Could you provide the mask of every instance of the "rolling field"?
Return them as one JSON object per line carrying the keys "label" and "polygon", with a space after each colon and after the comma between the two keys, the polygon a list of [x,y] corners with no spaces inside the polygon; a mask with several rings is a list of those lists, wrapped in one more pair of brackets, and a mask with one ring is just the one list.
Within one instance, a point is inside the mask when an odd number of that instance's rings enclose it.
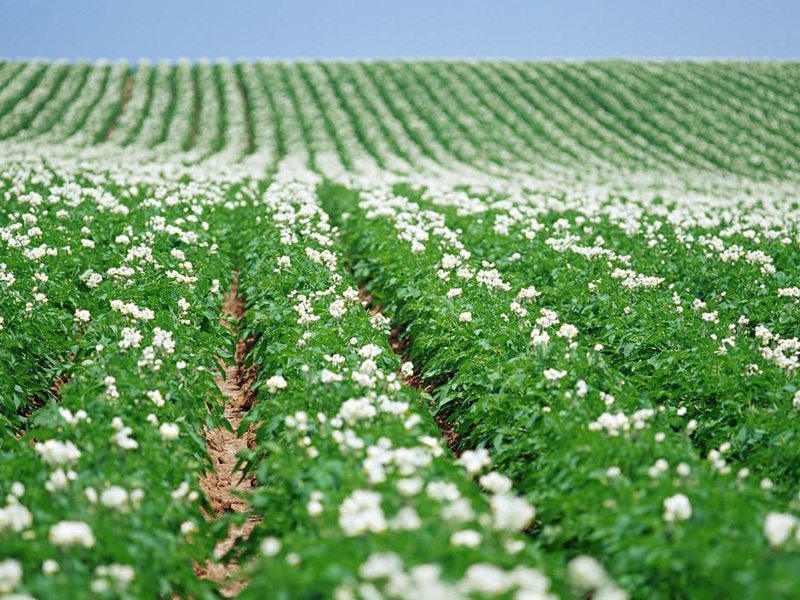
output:
{"label": "rolling field", "polygon": [[800,593],[800,64],[788,62],[243,62],[113,63],[0,61],[0,598],[234,598],[298,600],[796,599]]}

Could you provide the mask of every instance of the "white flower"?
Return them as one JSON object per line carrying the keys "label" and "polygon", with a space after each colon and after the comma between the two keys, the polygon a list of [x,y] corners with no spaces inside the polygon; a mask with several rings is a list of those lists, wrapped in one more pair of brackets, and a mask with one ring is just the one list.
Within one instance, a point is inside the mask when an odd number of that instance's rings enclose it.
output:
{"label": "white flower", "polygon": [[173,339],[173,335],[171,331],[162,330],[161,328],[157,327],[153,329],[153,347],[163,349],[168,354],[173,354],[175,349],[175,342]]}
{"label": "white flower", "polygon": [[491,598],[505,593],[512,587],[513,583],[510,577],[500,568],[486,563],[474,564],[468,568],[464,576],[464,583],[468,589]]}
{"label": "white flower", "polygon": [[764,533],[770,545],[775,548],[779,547],[785,543],[791,535],[793,530],[797,527],[798,521],[795,516],[786,513],[770,512],[766,517],[764,524]]}
{"label": "white flower", "polygon": [[339,525],[345,536],[352,537],[361,535],[367,532],[380,533],[385,532],[388,526],[381,505],[382,495],[378,492],[362,490],[354,490],[342,503],[339,507]]}
{"label": "white flower", "polygon": [[0,533],[7,529],[19,533],[31,526],[33,522],[33,517],[31,513],[27,508],[15,501],[9,500],[9,504],[4,508],[0,508]]}
{"label": "white flower", "polygon": [[23,572],[22,565],[17,561],[10,558],[0,562],[0,593],[5,594],[11,593],[22,581]]}
{"label": "white flower", "polygon": [[[140,507],[143,500],[145,496],[144,490],[138,488],[131,491],[130,496],[130,500],[133,506],[137,508]],[[194,491],[190,493],[189,498],[192,500],[196,499],[198,494]]]}
{"label": "white flower", "polygon": [[389,523],[389,528],[393,530],[402,531],[412,531],[417,530],[423,525],[421,518],[415,509],[410,506],[403,506],[391,520]]}
{"label": "white flower", "polygon": [[564,370],[559,370],[551,368],[544,371],[543,374],[546,379],[551,381],[555,381],[560,379],[566,376],[567,372]]}
{"label": "white flower", "polygon": [[580,594],[584,594],[589,591],[598,589],[606,585],[609,580],[608,576],[603,566],[595,559],[589,556],[583,555],[572,559],[568,565],[568,572],[574,588]]}
{"label": "white flower", "polygon": [[410,361],[406,361],[402,364],[400,373],[402,377],[411,377],[414,373],[414,364]]}
{"label": "white flower", "polygon": [[338,416],[348,423],[353,424],[360,420],[369,420],[377,415],[377,409],[366,396],[361,398],[351,398],[345,401],[340,408]]}
{"label": "white flower", "polygon": [[63,442],[51,438],[43,443],[36,443],[35,448],[37,453],[48,465],[62,465],[76,462],[82,456],[80,451],[71,441]]}
{"label": "white flower", "polygon": [[82,545],[87,548],[93,547],[95,543],[95,538],[89,525],[83,522],[75,521],[62,521],[50,527],[48,539],[53,545],[60,546]]}
{"label": "white flower", "polygon": [[42,564],[42,570],[45,575],[52,575],[56,573],[60,570],[60,566],[58,562],[51,559],[46,559]]}
{"label": "white flower", "polygon": [[266,381],[267,388],[269,393],[276,393],[279,389],[282,390],[287,388],[287,383],[283,376],[279,375],[275,375],[270,378]]}
{"label": "white flower", "polygon": [[324,508],[322,503],[323,495],[320,491],[315,491],[310,494],[310,499],[306,506],[308,512],[311,517],[316,517],[322,514]]}
{"label": "white flower", "polygon": [[312,500],[307,503],[307,511],[311,517],[317,517],[322,514],[323,510],[323,505],[318,501]]}
{"label": "white flower", "polygon": [[536,324],[540,327],[544,329],[555,325],[559,323],[559,319],[556,312],[548,309],[542,308],[540,311],[540,317],[536,319]]}
{"label": "white flower", "polygon": [[180,530],[183,535],[188,535],[198,530],[198,528],[196,524],[190,521],[185,521],[180,525]]}
{"label": "white flower", "polygon": [[159,432],[164,440],[173,440],[178,438],[180,434],[180,430],[178,424],[174,423],[162,423],[159,428]]}
{"label": "white flower", "polygon": [[113,486],[104,490],[100,496],[100,501],[104,506],[118,510],[124,510],[128,504],[128,493],[124,488],[117,486]]}
{"label": "white flower", "polygon": [[680,493],[666,498],[663,502],[664,514],[664,520],[667,522],[672,522],[680,520],[686,520],[690,518],[692,514],[692,508],[688,497]]}
{"label": "white flower", "polygon": [[785,297],[800,298],[800,288],[796,287],[791,287],[789,288],[784,288],[778,289],[777,293],[778,297]]}
{"label": "white flower", "polygon": [[458,531],[452,534],[450,540],[451,544],[458,546],[464,546],[472,548],[477,548],[480,544],[482,540],[482,535],[478,532],[470,529]]}
{"label": "white flower", "polygon": [[336,382],[340,382],[343,380],[343,376],[327,369],[323,369],[320,373],[320,380],[323,384],[327,384]]}
{"label": "white flower", "polygon": [[470,475],[475,475],[483,469],[491,464],[489,453],[486,449],[481,449],[477,450],[465,450],[456,462],[464,467]]}
{"label": "white flower", "polygon": [[472,313],[468,311],[466,311],[459,314],[459,321],[462,322],[471,322],[472,320]]}
{"label": "white flower", "polygon": [[[115,427],[116,431],[112,438],[120,448],[127,450],[134,450],[138,448],[138,442],[129,436],[132,434],[132,428],[124,426],[119,419],[119,427]],[[115,417],[114,422],[119,418]]]}
{"label": "white flower", "polygon": [[388,329],[388,327],[391,322],[389,318],[378,312],[370,317],[370,323],[373,328],[380,330]]}
{"label": "white flower", "polygon": [[361,358],[368,359],[374,359],[384,352],[381,347],[374,344],[367,344],[359,349],[358,353]]}
{"label": "white flower", "polygon": [[523,531],[532,522],[536,515],[535,508],[523,498],[515,496],[511,494],[494,494],[490,500],[490,505],[493,517],[493,526],[497,531],[519,532]]}
{"label": "white flower", "polygon": [[442,481],[430,481],[425,488],[427,496],[435,500],[446,500],[452,502],[459,499],[461,496],[459,489],[454,483]]}
{"label": "white flower", "polygon": [[68,486],[69,480],[73,479],[77,476],[74,471],[69,471],[72,476],[71,479],[63,469],[59,468],[52,472],[44,486],[47,491],[52,492],[64,489]]}
{"label": "white flower", "polygon": [[369,580],[386,578],[403,573],[403,562],[400,556],[391,552],[386,553],[373,553],[368,558],[359,568],[359,575],[364,579]]}
{"label": "white flower", "polygon": [[73,414],[69,409],[62,407],[58,407],[59,413],[66,423],[72,426],[76,425],[81,421],[88,419],[88,415],[85,411],[81,409],[77,411]]}
{"label": "white flower", "polygon": [[518,300],[525,301],[533,300],[542,295],[540,291],[539,293],[534,286],[529,286],[531,287],[524,288],[520,290],[516,297]]}
{"label": "white flower", "polygon": [[512,488],[512,483],[511,479],[495,471],[494,471],[480,477],[479,482],[483,488],[492,493],[501,494],[510,492]]}
{"label": "white flower", "polygon": [[550,337],[547,331],[541,330],[537,328],[534,328],[531,333],[531,343],[536,346],[546,344],[550,342]]}
{"label": "white flower", "polygon": [[442,508],[441,515],[444,520],[453,523],[465,523],[474,520],[476,516],[471,504],[466,498],[459,498]]}
{"label": "white flower", "polygon": [[131,582],[135,577],[135,570],[129,565],[124,565],[116,564],[104,565],[98,566],[95,571],[96,578],[91,582],[91,587],[92,591],[98,594],[104,594],[113,589],[118,594],[123,594]]}
{"label": "white flower", "polygon": [[335,318],[339,318],[345,315],[347,311],[344,299],[338,299],[330,304],[329,309],[331,316]]}
{"label": "white flower", "polygon": [[404,496],[409,497],[419,494],[424,485],[424,480],[420,477],[414,477],[412,478],[403,478],[398,480],[395,485],[399,493]]}
{"label": "white flower", "polygon": [[[509,555],[517,554],[522,551],[525,547],[525,542],[521,540],[509,538],[504,543],[504,548]],[[539,600],[538,596],[534,596],[529,600]],[[518,600],[528,600],[524,596]]]}
{"label": "white flower", "polygon": [[559,329],[556,334],[559,337],[564,337],[568,339],[572,339],[578,335],[578,329],[574,325],[565,323]]}
{"label": "white flower", "polygon": [[83,322],[85,323],[90,321],[91,316],[88,310],[77,309],[74,314],[74,320],[79,322]]}
{"label": "white flower", "polygon": [[133,347],[134,348],[138,348],[143,340],[142,334],[134,328],[128,327],[122,329],[122,338],[118,345],[123,350]]}
{"label": "white flower", "polygon": [[263,556],[268,557],[272,557],[276,555],[280,552],[281,547],[281,543],[277,538],[273,537],[267,537],[262,540],[260,546],[260,550]]}
{"label": "white flower", "polygon": [[164,398],[159,390],[154,390],[146,392],[148,397],[156,406],[160,408],[164,406],[165,404]]}

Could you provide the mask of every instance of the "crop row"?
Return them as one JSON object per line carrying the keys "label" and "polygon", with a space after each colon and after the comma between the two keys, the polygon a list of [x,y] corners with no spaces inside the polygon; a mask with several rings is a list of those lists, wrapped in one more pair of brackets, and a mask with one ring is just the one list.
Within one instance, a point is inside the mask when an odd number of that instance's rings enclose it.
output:
{"label": "crop row", "polygon": [[74,146],[101,145],[104,157],[119,156],[120,147],[135,147],[137,160],[219,164],[245,160],[252,171],[280,171],[281,164],[306,166],[337,180],[352,174],[390,173],[404,176],[458,174],[462,184],[494,178],[524,182],[573,180],[576,169],[595,179],[642,170],[685,178],[689,174],[734,174],[756,179],[782,180],[796,171],[800,160],[793,137],[800,128],[800,115],[786,82],[794,65],[699,63],[523,63],[501,62],[248,63],[138,64],[132,70],[124,63],[94,65],[12,61],[0,73],[6,81],[0,100],[0,135],[18,151],[36,152],[29,141],[64,142]]}
{"label": "crop row", "polygon": [[215,218],[228,190],[177,184],[155,189],[109,178],[66,180],[44,169],[36,178],[5,170],[4,190],[8,193],[0,227],[3,248],[0,340],[2,371],[0,383],[0,490],[4,499],[0,512],[2,592],[18,591],[36,597],[151,597],[185,594],[209,598],[211,586],[197,579],[190,559],[201,562],[211,554],[215,532],[202,516],[198,477],[208,465],[203,430],[220,424],[219,395],[214,378],[217,356],[224,356],[232,344],[229,332],[218,324],[223,291],[229,284],[233,265],[222,241],[229,225],[224,211]]}
{"label": "crop row", "polygon": [[[134,183],[129,174],[71,174],[19,166],[5,170],[8,208],[0,232],[4,245],[2,321],[2,472],[4,504],[0,510],[2,589],[39,598],[93,594],[101,597],[214,596],[214,584],[197,576],[232,522],[257,518],[259,523],[246,540],[238,540],[231,551],[246,568],[247,586],[240,596],[294,598],[298,593],[349,598],[380,592],[399,599],[419,596],[550,598],[571,590],[625,597],[597,560],[581,555],[567,568],[562,555],[550,556],[523,533],[538,524],[537,508],[513,492],[511,479],[494,470],[494,458],[483,448],[452,456],[427,409],[427,397],[409,385],[415,369],[395,356],[388,340],[388,318],[366,312],[354,278],[345,268],[338,233],[317,201],[315,183],[275,182],[262,194],[261,184]],[[218,360],[232,360],[235,339],[219,322],[224,291],[238,263],[244,264],[238,286],[249,307],[245,319],[235,325],[239,336],[256,340],[246,361],[259,366],[258,398],[237,432],[254,431],[254,445],[242,455],[243,474],[259,484],[246,497],[248,513],[214,520],[197,480],[211,468],[205,433],[226,426],[215,376]]]}
{"label": "crop row", "polygon": [[[511,491],[511,481],[493,470],[492,459],[485,450],[463,452],[457,461],[449,454],[420,393],[402,382],[413,373],[413,364],[400,362],[388,344],[388,321],[380,314],[365,311],[354,278],[346,271],[336,231],[319,205],[313,184],[276,181],[262,197],[252,197],[250,227],[242,232],[246,240],[240,286],[249,306],[241,334],[256,340],[247,358],[259,367],[258,398],[239,429],[255,428],[255,446],[247,453],[245,470],[259,481],[248,500],[261,521],[245,544],[245,557],[257,551],[262,556],[247,572],[250,581],[240,598],[313,596],[343,598],[370,597],[412,598],[426,596],[461,598],[481,597],[548,598],[551,584],[564,591],[564,567],[544,556],[520,533],[534,522],[536,509]],[[591,562],[601,576],[587,585],[610,595],[616,588],[598,564]]]}
{"label": "crop row", "polygon": [[460,238],[470,248],[475,259],[493,263],[513,286],[536,285],[542,302],[584,333],[588,345],[602,344],[604,357],[635,386],[646,390],[652,402],[686,410],[687,417],[695,420],[694,441],[704,456],[725,444],[730,447],[728,461],[741,461],[752,472],[783,486],[788,495],[796,494],[798,441],[789,424],[797,409],[793,398],[798,389],[791,377],[796,367],[797,305],[789,292],[798,275],[791,247],[796,234],[792,225],[776,218],[752,226],[745,218],[733,218],[723,223],[709,214],[694,214],[676,226],[647,217],[634,221],[629,210],[624,223],[614,223],[613,214],[622,214],[623,205],[580,214],[580,204],[545,210],[529,203],[520,206],[501,201],[490,203],[455,199],[442,208],[429,201],[427,205],[442,211],[448,227],[462,231]]}
{"label": "crop row", "polygon": [[[323,194],[326,208],[338,218],[356,274],[408,339],[408,356],[421,371],[422,377],[436,386],[431,407],[456,427],[462,448],[490,448],[497,469],[512,478],[538,510],[541,525],[535,536],[547,551],[583,552],[602,557],[620,585],[638,597],[673,597],[677,589],[690,594],[790,597],[798,555],[774,553],[763,529],[769,512],[791,506],[791,500],[774,497],[770,485],[726,468],[732,441],[705,458],[703,438],[722,439],[729,424],[712,421],[715,411],[733,411],[727,403],[718,408],[701,387],[697,396],[660,393],[660,379],[636,376],[637,355],[628,356],[630,369],[618,355],[643,326],[651,336],[663,335],[678,344],[693,342],[692,330],[706,322],[687,305],[687,324],[664,330],[664,322],[648,322],[662,311],[645,285],[631,292],[606,273],[606,263],[570,257],[566,265],[563,253],[535,248],[529,254],[517,239],[513,249],[530,257],[525,269],[501,269],[483,260],[481,252],[504,238],[476,225],[470,235],[450,226],[444,215],[383,189],[360,194],[329,187]],[[768,473],[785,474],[791,462],[781,460],[789,446],[778,444],[753,453]],[[793,387],[774,384],[783,375],[773,372],[759,382],[762,390],[784,389],[780,407],[792,406]],[[747,418],[774,428],[773,409],[768,408]],[[639,319],[626,319],[627,305],[638,307]],[[616,333],[623,343],[597,341]],[[679,376],[697,385],[677,364]],[[595,282],[595,295],[588,297],[588,282]],[[700,361],[692,367],[705,379]]]}

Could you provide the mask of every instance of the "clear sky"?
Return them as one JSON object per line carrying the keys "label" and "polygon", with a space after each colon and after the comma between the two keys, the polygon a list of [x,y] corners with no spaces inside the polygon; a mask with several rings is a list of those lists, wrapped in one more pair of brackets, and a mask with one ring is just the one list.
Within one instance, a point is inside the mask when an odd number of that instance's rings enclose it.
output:
{"label": "clear sky", "polygon": [[269,57],[276,58],[481,57],[538,58],[643,57],[709,57],[800,58],[800,0],[403,0],[390,2],[379,0],[153,0],[0,0],[0,57],[97,58]]}

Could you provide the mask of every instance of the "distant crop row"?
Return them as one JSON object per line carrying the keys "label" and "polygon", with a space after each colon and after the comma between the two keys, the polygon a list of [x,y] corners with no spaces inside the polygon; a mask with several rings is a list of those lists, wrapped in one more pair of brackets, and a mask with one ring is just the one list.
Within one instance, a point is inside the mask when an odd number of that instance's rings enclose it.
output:
{"label": "distant crop row", "polygon": [[800,155],[795,140],[800,128],[800,116],[791,82],[798,67],[792,63],[641,63],[607,62],[571,63],[458,62],[282,63],[157,63],[76,64],[13,61],[0,64],[0,138],[24,152],[27,142],[101,146],[107,154],[126,148],[126,155],[185,162],[241,160],[262,170],[279,170],[282,161],[299,162],[327,174],[386,170],[410,176],[422,168],[475,177],[478,171],[500,176],[519,174],[558,179],[577,165],[596,174],[604,169],[721,172],[760,178],[781,178],[798,169]]}

